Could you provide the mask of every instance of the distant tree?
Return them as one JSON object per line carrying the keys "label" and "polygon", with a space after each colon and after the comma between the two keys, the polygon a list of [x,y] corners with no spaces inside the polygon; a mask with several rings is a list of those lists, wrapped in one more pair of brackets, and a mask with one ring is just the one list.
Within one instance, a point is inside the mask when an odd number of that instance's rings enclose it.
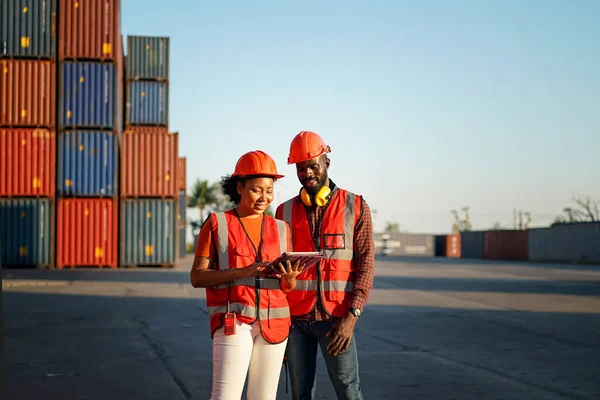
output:
{"label": "distant tree", "polygon": [[492,226],[491,229],[494,230],[500,230],[501,228],[501,224],[499,222],[495,222]]}
{"label": "distant tree", "polygon": [[398,223],[393,223],[388,221],[386,223],[384,231],[387,233],[399,233],[400,231],[400,224]]}
{"label": "distant tree", "polygon": [[218,201],[219,185],[205,180],[197,179],[192,186],[188,200],[188,207],[194,208],[197,207],[200,213],[200,225],[204,220],[204,212],[207,207],[215,206]]}
{"label": "distant tree", "polygon": [[574,203],[572,207],[566,207],[563,209],[564,215],[560,215],[556,217],[552,225],[568,223],[589,222],[595,222],[600,221],[600,199],[594,199],[588,195],[583,195],[577,194],[573,196],[572,201]]}

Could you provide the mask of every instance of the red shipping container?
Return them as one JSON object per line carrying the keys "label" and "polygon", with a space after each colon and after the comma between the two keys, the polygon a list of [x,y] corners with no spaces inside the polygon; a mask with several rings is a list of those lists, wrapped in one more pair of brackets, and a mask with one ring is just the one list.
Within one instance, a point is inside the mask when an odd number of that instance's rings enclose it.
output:
{"label": "red shipping container", "polygon": [[446,237],[446,251],[445,255],[449,258],[461,258],[461,234],[454,234],[448,234]]}
{"label": "red shipping container", "polygon": [[178,190],[186,191],[186,157],[179,157],[178,160],[177,179],[178,177]]}
{"label": "red shipping container", "polygon": [[47,129],[22,129],[0,128],[0,196],[13,197],[42,197],[53,198],[55,194],[56,150],[56,133]]}
{"label": "red shipping container", "polygon": [[11,126],[54,127],[56,117],[55,113],[56,95],[56,66],[54,62],[43,60],[21,60],[12,59],[8,60],[0,60],[1,75],[0,80],[0,126]]}
{"label": "red shipping container", "polygon": [[527,230],[513,230],[511,231],[487,231],[484,235],[484,259],[509,260],[528,260],[528,241],[529,235]]}
{"label": "red shipping container", "polygon": [[121,165],[121,196],[126,197],[146,197],[177,198],[178,133],[168,133],[167,127],[158,127],[136,126],[126,130],[122,136]]}
{"label": "red shipping container", "polygon": [[66,267],[87,266],[93,266],[117,268],[118,224],[117,218],[118,202],[114,199],[96,199],[72,198],[58,200],[58,213],[56,239],[57,247],[56,256],[57,268],[61,269]]}
{"label": "red shipping container", "polygon": [[118,53],[120,31],[119,22],[120,5],[118,0],[60,0],[59,17],[59,33],[58,46],[60,60],[91,60],[114,61]]}

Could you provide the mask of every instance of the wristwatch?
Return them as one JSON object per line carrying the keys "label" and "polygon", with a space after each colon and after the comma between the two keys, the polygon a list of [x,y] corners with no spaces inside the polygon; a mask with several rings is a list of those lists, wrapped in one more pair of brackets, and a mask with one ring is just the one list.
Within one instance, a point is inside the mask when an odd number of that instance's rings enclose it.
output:
{"label": "wristwatch", "polygon": [[361,310],[357,308],[349,308],[349,312],[355,316],[356,318],[360,318],[361,312]]}

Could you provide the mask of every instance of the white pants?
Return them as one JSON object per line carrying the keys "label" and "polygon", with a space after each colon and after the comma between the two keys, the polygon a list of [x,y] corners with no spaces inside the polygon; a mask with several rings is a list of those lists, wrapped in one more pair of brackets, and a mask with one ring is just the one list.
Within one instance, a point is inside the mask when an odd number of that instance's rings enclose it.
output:
{"label": "white pants", "polygon": [[247,400],[275,400],[287,341],[277,344],[268,343],[261,335],[258,321],[249,326],[238,321],[235,335],[225,335],[222,327],[215,332],[213,338],[213,376],[211,400],[237,400],[241,399],[245,381],[248,374]]}

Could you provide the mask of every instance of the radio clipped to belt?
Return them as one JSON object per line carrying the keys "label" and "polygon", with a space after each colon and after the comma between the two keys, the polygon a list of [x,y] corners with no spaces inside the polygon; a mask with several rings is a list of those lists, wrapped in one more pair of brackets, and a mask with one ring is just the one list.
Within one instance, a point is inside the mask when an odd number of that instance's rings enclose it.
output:
{"label": "radio clipped to belt", "polygon": [[231,283],[229,283],[228,288],[227,308],[226,313],[224,317],[224,335],[235,335],[236,331],[236,314],[230,311],[230,301]]}

